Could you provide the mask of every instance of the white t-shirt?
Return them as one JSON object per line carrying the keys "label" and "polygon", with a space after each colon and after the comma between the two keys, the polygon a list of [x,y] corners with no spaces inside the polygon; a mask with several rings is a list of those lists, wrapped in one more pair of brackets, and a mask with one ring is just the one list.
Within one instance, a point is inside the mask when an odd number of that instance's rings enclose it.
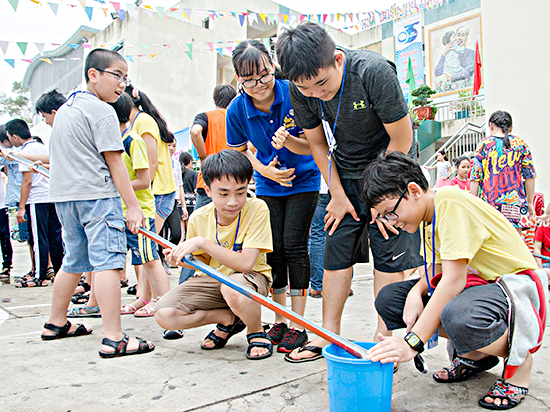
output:
{"label": "white t-shirt", "polygon": [[173,157],[171,157],[172,169],[176,184],[176,190],[175,192],[176,200],[180,200],[180,189],[179,191],[180,186],[183,186],[182,175],[181,166],[178,160]]}
{"label": "white t-shirt", "polygon": [[[26,165],[19,164],[19,172],[23,173],[27,172],[32,174],[32,182],[28,198],[26,203],[29,204],[44,203],[48,203],[48,198],[49,182],[47,178],[41,174],[31,172]],[[48,154],[47,148],[42,144],[33,139],[30,139],[22,145],[21,153],[38,154]]]}

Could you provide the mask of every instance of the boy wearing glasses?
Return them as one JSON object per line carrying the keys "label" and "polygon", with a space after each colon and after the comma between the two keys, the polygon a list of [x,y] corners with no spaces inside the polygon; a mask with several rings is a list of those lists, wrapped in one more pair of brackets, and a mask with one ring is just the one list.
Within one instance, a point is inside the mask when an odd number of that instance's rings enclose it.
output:
{"label": "boy wearing glasses", "polygon": [[[127,75],[128,67],[123,57],[114,51],[96,48],[87,56],[85,64],[85,75],[87,90],[73,93],[57,112],[50,142],[50,173],[49,202],[55,202],[58,215],[62,225],[65,250],[62,267],[56,277],[53,294],[51,315],[42,332],[43,341],[91,334],[91,330],[80,324],[72,325],[66,318],[67,308],[82,272],[94,271],[93,284],[103,321],[104,336],[99,354],[103,359],[150,352],[155,346],[140,338],[130,338],[122,332],[120,320],[120,293],[119,270],[123,269],[126,256],[125,225],[134,235],[144,221],[144,216],[132,188],[121,154],[124,149],[121,138],[118,119],[114,110],[107,102],[115,102],[122,93],[129,82]],[[123,218],[121,196],[127,207],[126,225]]]}
{"label": "boy wearing glasses", "polygon": [[363,193],[367,204],[379,213],[379,219],[392,226],[413,234],[422,225],[425,241],[424,258],[433,269],[427,268],[425,277],[386,285],[379,293],[374,305],[390,331],[406,327],[406,338],[378,336],[381,342],[369,351],[369,358],[374,361],[389,362],[407,362],[424,350],[424,345],[436,331],[453,342],[456,352],[451,365],[434,373],[433,378],[440,383],[460,382],[497,365],[500,357],[505,358],[503,375],[479,401],[479,405],[488,409],[511,409],[527,396],[533,359],[530,355],[540,348],[545,327],[548,278],[543,270],[538,270],[534,258],[510,222],[488,204],[455,187],[440,188],[437,192],[430,188],[418,163],[398,151],[372,161],[364,172]]}

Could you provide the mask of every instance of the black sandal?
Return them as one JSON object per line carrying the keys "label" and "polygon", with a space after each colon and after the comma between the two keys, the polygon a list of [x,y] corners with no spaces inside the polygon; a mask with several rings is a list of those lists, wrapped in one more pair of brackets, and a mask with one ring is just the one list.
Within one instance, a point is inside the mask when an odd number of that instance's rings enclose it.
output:
{"label": "black sandal", "polygon": [[147,353],[153,351],[155,347],[152,343],[150,347],[149,344],[146,340],[136,337],[139,343],[138,349],[131,351],[127,351],[127,347],[129,342],[129,336],[123,332],[123,338],[118,341],[114,341],[108,338],[103,338],[102,345],[110,346],[116,350],[113,352],[109,352],[99,351],[99,356],[103,358],[113,358],[132,355],[138,354],[142,354]]}
{"label": "black sandal", "polygon": [[27,279],[20,279],[15,283],[15,287],[18,288],[27,288],[40,287],[44,287],[48,286],[48,284],[46,280],[35,279],[31,280]]}
{"label": "black sandal", "polygon": [[[498,379],[497,381],[485,396],[478,401],[479,405],[484,408],[494,410],[504,410],[514,408],[525,398],[528,393],[528,388],[513,385],[502,379]],[[500,399],[501,403],[499,406],[485,401],[485,397],[489,397],[494,399]],[[502,400],[507,400],[509,404],[503,405]]]}
{"label": "black sandal", "polygon": [[217,324],[216,328],[222,332],[228,333],[227,338],[222,338],[214,334],[215,330],[213,330],[207,335],[205,339],[209,339],[214,343],[214,347],[208,347],[201,343],[201,349],[208,350],[222,349],[227,343],[230,337],[234,335],[243,331],[247,326],[236,316],[233,324],[226,326],[221,324]]}
{"label": "black sandal", "polygon": [[[247,347],[246,357],[251,360],[257,360],[264,359],[270,357],[273,353],[273,345],[268,335],[264,332],[255,333],[247,334],[248,348]],[[263,355],[255,356],[250,356],[251,350],[256,347],[269,349],[269,352]],[[269,342],[251,342],[251,339],[261,338],[269,340]]]}
{"label": "black sandal", "polygon": [[444,367],[443,369],[447,371],[448,379],[441,379],[436,372],[432,375],[435,381],[441,383],[450,383],[461,382],[483,371],[490,369],[499,364],[499,358],[495,356],[489,356],[477,361],[472,360],[456,356],[453,360],[450,367]]}
{"label": "black sandal", "polygon": [[129,286],[126,293],[130,295],[136,295],[137,293],[137,284],[135,285]]}
{"label": "black sandal", "polygon": [[91,292],[83,292],[85,293],[80,293],[74,294],[72,298],[71,297],[71,302],[75,304],[84,304],[88,302],[89,301],[90,293]]}
{"label": "black sandal", "polygon": [[55,335],[41,335],[41,340],[53,340],[71,337],[83,336],[88,335],[92,333],[92,329],[87,329],[83,324],[79,324],[76,330],[72,333],[68,333],[71,327],[71,324],[68,320],[65,325],[61,327],[48,323],[44,323],[44,328],[48,330],[52,331],[56,333]]}
{"label": "black sandal", "polygon": [[314,353],[314,356],[306,358],[296,359],[291,358],[290,355],[292,352],[286,354],[284,358],[287,361],[293,363],[300,363],[314,361],[318,359],[323,358],[322,351],[322,347],[315,346],[309,345],[311,341],[307,341],[302,347],[298,349],[298,354],[304,351],[308,351]]}

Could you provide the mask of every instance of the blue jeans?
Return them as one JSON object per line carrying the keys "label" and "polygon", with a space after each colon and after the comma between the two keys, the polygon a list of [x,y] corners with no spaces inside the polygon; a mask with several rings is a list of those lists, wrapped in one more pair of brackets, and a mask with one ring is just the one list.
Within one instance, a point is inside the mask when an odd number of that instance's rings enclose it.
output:
{"label": "blue jeans", "polygon": [[326,212],[326,208],[330,200],[330,194],[320,194],[316,209],[312,220],[308,247],[310,256],[310,260],[311,276],[310,280],[311,284],[311,289],[318,291],[322,291],[325,240],[326,233],[323,228],[325,224],[324,219]]}

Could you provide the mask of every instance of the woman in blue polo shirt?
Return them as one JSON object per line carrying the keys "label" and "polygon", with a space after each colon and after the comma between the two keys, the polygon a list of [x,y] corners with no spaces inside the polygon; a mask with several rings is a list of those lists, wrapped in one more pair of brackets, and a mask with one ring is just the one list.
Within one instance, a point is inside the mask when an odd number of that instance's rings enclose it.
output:
{"label": "woman in blue polo shirt", "polygon": [[[308,250],[309,229],[318,198],[320,183],[320,173],[311,155],[306,141],[297,137],[301,131],[294,122],[294,113],[291,105],[288,81],[275,79],[275,66],[265,46],[258,40],[244,40],[233,50],[232,59],[240,92],[227,108],[226,121],[226,133],[228,145],[246,154],[255,169],[256,195],[265,201],[269,207],[274,251],[266,256],[273,272],[273,300],[285,306],[289,281],[292,309],[300,315],[304,314],[310,278],[310,268]],[[307,333],[291,321],[289,328],[284,317],[276,314],[276,321],[269,334],[274,344],[279,344],[278,351],[287,353],[307,342]],[[258,150],[254,156],[248,148],[248,141]]]}

